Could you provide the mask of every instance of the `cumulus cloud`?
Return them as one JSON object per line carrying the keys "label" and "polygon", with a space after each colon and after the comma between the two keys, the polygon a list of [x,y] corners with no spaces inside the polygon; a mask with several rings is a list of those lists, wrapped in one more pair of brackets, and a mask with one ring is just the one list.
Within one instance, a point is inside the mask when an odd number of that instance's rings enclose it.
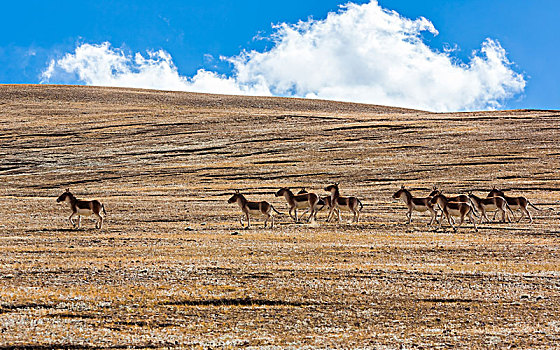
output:
{"label": "cumulus cloud", "polygon": [[525,77],[514,71],[504,48],[496,40],[486,39],[478,50],[472,53],[469,62],[465,63],[452,56],[453,50],[439,51],[431,48],[422,41],[422,33],[439,34],[427,18],[407,19],[396,12],[381,8],[376,1],[361,5],[349,3],[320,21],[311,19],[294,24],[279,23],[270,39],[274,45],[267,51],[245,51],[234,57],[222,58],[233,65],[232,73],[228,76],[201,69],[192,78],[179,75],[170,55],[163,50],[142,54],[128,55],[106,43],[98,45],[82,44],[74,52],[52,61],[41,77],[43,82],[56,82],[71,75],[88,85],[121,86],[231,94],[287,96],[328,99],[406,107],[438,111],[450,111],[499,108],[504,101],[522,92],[525,86]]}
{"label": "cumulus cloud", "polygon": [[127,54],[124,50],[111,47],[110,43],[106,42],[101,44],[82,44],[76,48],[75,53],[68,53],[58,60],[51,60],[49,66],[41,75],[41,83],[60,82],[81,82],[87,85],[123,87],[133,87],[166,90],[170,90],[247,95],[271,95],[265,87],[252,84],[238,84],[235,78],[223,76],[213,72],[203,70],[199,70],[195,76],[189,78],[180,75],[169,54],[163,50],[147,52],[147,56],[137,53],[133,55]]}

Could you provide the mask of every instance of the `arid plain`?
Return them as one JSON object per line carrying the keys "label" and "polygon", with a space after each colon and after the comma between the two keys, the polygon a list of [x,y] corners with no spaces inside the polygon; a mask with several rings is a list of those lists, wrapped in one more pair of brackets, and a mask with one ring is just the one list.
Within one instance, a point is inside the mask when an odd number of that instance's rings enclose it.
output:
{"label": "arid plain", "polygon": [[[560,344],[560,111],[512,111],[440,114],[386,107],[310,100],[226,96],[93,87],[2,85],[0,93],[0,349],[225,347],[268,348],[371,348],[375,349],[466,348],[557,348]],[[476,234],[469,223],[456,232],[428,227],[429,215],[414,213],[412,224],[406,225],[405,205],[390,197],[403,184],[418,196],[426,196],[434,184],[451,194],[471,191],[483,197],[494,185],[506,189],[509,195],[524,195],[542,211],[531,209],[535,223],[485,223]],[[240,209],[226,201],[237,188],[253,200],[266,200],[286,214],[286,202],[273,194],[281,187],[304,188],[324,196],[324,186],[339,181],[342,194],[358,196],[365,205],[359,223],[328,223],[322,211],[316,224],[294,224],[287,215],[276,215],[277,226],[264,229],[260,218],[249,231],[239,226]],[[96,231],[93,220],[83,218],[81,230],[73,230],[68,222],[69,208],[55,200],[67,187],[80,198],[100,199],[108,211],[104,228]]]}

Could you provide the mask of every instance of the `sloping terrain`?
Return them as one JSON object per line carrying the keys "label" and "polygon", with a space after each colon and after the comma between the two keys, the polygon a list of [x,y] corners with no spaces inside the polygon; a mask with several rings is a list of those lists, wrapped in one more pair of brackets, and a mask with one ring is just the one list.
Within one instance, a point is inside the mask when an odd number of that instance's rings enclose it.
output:
{"label": "sloping terrain", "polygon": [[[395,108],[312,100],[227,96],[95,87],[0,85],[0,348],[56,348],[265,347],[482,348],[496,347],[555,348],[560,342],[560,148],[560,111],[511,111],[439,114]],[[418,196],[426,196],[434,184],[449,194],[470,191],[484,197],[493,185],[506,190],[508,195],[524,195],[541,210],[530,209],[535,223],[485,223],[476,234],[469,222],[456,232],[428,227],[429,216],[414,212],[412,224],[406,225],[405,205],[390,197],[403,184]],[[324,186],[339,181],[343,195],[357,195],[365,205],[360,224],[326,223],[323,211],[316,224],[294,224],[287,215],[277,217],[277,227],[264,229],[259,218],[248,231],[239,226],[240,208],[226,202],[235,190],[241,190],[251,200],[267,200],[285,214],[286,201],[273,195],[280,187],[305,188],[324,196]],[[108,213],[103,230],[95,230],[93,220],[83,219],[81,230],[73,230],[68,221],[71,209],[55,200],[67,187],[80,198],[96,198],[104,203]]]}

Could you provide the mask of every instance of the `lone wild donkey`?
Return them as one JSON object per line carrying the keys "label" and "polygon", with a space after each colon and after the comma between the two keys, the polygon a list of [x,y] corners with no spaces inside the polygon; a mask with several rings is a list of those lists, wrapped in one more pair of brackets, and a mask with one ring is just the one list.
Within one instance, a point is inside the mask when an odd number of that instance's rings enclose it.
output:
{"label": "lone wild donkey", "polygon": [[98,219],[96,223],[96,228],[101,229],[102,227],[104,218],[100,214],[102,210],[104,215],[107,215],[103,204],[96,200],[85,200],[77,199],[67,188],[64,193],[58,197],[57,202],[65,202],[69,204],[72,211],[72,213],[69,218],[69,220],[73,227],[76,227],[76,225],[72,219],[76,214],[78,217],[78,221],[77,228],[79,229],[81,225],[81,216],[88,216],[95,215]]}

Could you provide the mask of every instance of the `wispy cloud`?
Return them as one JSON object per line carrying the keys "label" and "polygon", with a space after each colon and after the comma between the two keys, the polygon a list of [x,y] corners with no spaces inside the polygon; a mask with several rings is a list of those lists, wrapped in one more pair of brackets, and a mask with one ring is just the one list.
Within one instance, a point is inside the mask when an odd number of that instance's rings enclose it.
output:
{"label": "wispy cloud", "polygon": [[267,51],[245,51],[234,57],[222,58],[232,63],[234,69],[229,77],[206,70],[200,70],[192,77],[180,76],[169,53],[162,50],[140,54],[130,55],[108,43],[79,45],[74,52],[52,61],[42,75],[42,82],[59,82],[72,79],[90,85],[118,86],[233,94],[293,96],[390,105],[438,111],[449,111],[499,108],[504,101],[522,92],[525,86],[525,77],[514,71],[503,47],[496,40],[486,39],[479,50],[473,52],[469,62],[461,63],[453,56],[453,50],[436,51],[423,42],[421,32],[439,33],[427,18],[408,19],[395,12],[381,8],[375,1],[363,5],[349,4],[322,20],[308,20],[293,24],[278,24],[271,39],[274,47]]}

